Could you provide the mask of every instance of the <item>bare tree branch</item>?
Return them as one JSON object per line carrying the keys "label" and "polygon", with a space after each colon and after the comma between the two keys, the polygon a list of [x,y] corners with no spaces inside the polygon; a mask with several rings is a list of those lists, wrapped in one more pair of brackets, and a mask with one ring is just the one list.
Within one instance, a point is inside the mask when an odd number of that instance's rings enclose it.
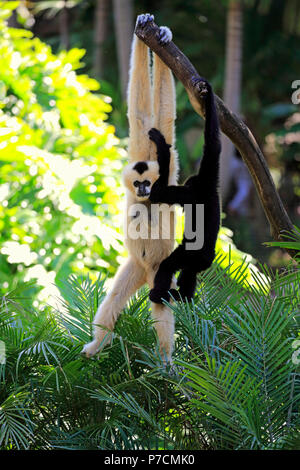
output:
{"label": "bare tree branch", "polygon": [[[242,120],[229,110],[221,99],[215,95],[216,102],[220,124],[222,131],[229,137],[241,154],[243,159],[247,166],[254,183],[265,213],[270,225],[271,233],[275,240],[279,241],[283,240],[282,234],[287,231],[289,232],[293,231],[293,225],[285,209],[276,189],[264,157],[254,137],[251,132]],[[176,45],[172,42],[165,46],[160,45],[158,39],[158,34],[159,28],[154,22],[150,22],[143,28],[137,26],[134,33],[153,51],[159,56],[172,71],[177,78],[183,83],[193,107],[198,114],[204,117],[204,103],[196,87],[194,87],[191,79],[199,74],[185,55],[180,51]],[[296,253],[292,250],[286,250],[293,256]]]}

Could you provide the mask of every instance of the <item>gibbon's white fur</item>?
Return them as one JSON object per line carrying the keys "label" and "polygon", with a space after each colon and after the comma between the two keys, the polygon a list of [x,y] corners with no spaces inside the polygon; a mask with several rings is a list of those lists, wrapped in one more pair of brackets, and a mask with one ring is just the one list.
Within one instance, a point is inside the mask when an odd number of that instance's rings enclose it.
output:
{"label": "gibbon's white fur", "polygon": [[[175,90],[173,77],[169,68],[161,61],[157,55],[153,53],[153,84],[151,82],[149,48],[134,35],[132,46],[128,93],[129,144],[128,148],[129,162],[123,173],[123,179],[126,189],[127,208],[126,213],[126,223],[130,222],[130,209],[133,204],[143,203],[150,214],[151,204],[148,198],[152,185],[159,178],[159,167],[157,161],[156,148],[154,144],[149,138],[148,132],[153,127],[158,128],[165,137],[167,143],[172,144],[169,179],[169,185],[177,184],[178,162],[177,154],[174,148],[175,140],[175,135],[174,123],[176,116]],[[86,356],[90,357],[111,340],[111,333],[117,319],[129,298],[142,286],[147,283],[152,289],[155,275],[162,260],[169,256],[174,247],[174,211],[171,215],[167,207],[161,209],[162,217],[158,218],[159,239],[133,239],[125,234],[125,240],[129,253],[129,259],[119,270],[114,280],[112,289],[99,308],[94,319],[94,339],[84,347],[83,352]],[[159,341],[161,354],[171,360],[174,330],[174,321],[173,314],[167,306],[160,304],[152,303],[151,308]],[[165,44],[172,39],[171,31],[165,27],[161,27],[159,33],[160,44]],[[147,14],[138,16],[139,25],[144,25],[154,17]],[[166,232],[170,234],[167,240],[161,235]],[[137,186],[146,181],[148,185],[141,188]],[[165,221],[171,227],[163,227]],[[164,215],[164,210],[169,212]],[[138,196],[138,190],[142,195]]]}

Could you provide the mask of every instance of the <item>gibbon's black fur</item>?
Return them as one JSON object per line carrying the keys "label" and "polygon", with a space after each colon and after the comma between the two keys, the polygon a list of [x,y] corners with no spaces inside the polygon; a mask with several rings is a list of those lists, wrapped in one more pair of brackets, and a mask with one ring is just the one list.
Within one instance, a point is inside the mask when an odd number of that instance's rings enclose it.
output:
{"label": "gibbon's black fur", "polygon": [[[191,177],[181,186],[168,186],[168,179],[170,155],[170,146],[166,142],[164,136],[156,129],[152,128],[149,132],[149,138],[156,144],[160,176],[151,188],[150,199],[152,203],[181,204],[179,205],[192,204],[192,225],[194,226],[196,204],[204,204],[204,243],[202,248],[198,250],[190,250],[186,248],[186,243],[191,241],[183,237],[182,243],[165,259],[161,263],[154,280],[154,286],[150,293],[150,300],[157,303],[162,303],[162,299],[168,301],[171,293],[175,300],[179,298],[178,291],[170,288],[173,274],[181,269],[177,284],[179,288],[179,293],[183,299],[192,300],[196,287],[197,273],[209,269],[215,257],[215,246],[220,225],[220,204],[218,187],[219,183],[219,160],[221,149],[218,120],[213,92],[209,83],[204,78],[196,77],[193,84],[198,87],[205,101],[205,114],[206,118],[204,135],[205,139],[203,156],[198,174]],[[185,216],[185,225],[187,221]]]}
{"label": "gibbon's black fur", "polygon": [[148,166],[146,162],[140,161],[142,162],[137,162],[133,168],[133,170],[136,170],[139,174],[143,174],[147,169],[148,171]]}

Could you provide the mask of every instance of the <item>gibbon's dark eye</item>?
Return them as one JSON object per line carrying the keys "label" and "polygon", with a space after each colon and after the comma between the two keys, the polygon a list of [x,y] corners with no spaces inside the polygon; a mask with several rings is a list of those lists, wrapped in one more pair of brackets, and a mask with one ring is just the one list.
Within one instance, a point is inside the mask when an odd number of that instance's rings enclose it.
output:
{"label": "gibbon's dark eye", "polygon": [[144,186],[150,186],[151,184],[149,180],[146,180],[143,182]]}
{"label": "gibbon's dark eye", "polygon": [[140,183],[140,182],[136,180],[137,181],[134,181],[133,185],[136,187],[138,187]]}

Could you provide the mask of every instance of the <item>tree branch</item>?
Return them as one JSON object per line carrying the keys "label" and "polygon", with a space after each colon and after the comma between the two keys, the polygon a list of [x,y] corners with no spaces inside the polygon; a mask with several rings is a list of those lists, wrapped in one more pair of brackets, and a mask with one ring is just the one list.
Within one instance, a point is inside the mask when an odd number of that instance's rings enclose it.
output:
{"label": "tree branch", "polygon": [[[271,234],[275,240],[279,241],[283,240],[282,235],[286,231],[290,232],[293,231],[293,225],[285,209],[276,189],[264,157],[252,133],[241,119],[229,110],[221,99],[215,95],[216,103],[219,119],[221,129],[234,144],[241,154],[243,159],[247,166],[250,173],[258,194],[265,213],[270,225]],[[204,118],[204,105],[203,100],[192,83],[192,78],[199,75],[195,68],[184,54],[180,51],[176,45],[172,42],[165,46],[161,46],[158,41],[158,35],[159,27],[153,22],[148,22],[144,28],[137,26],[134,33],[154,52],[155,52],[172,71],[177,78],[182,82],[188,94],[191,103],[196,112]],[[293,256],[296,253],[292,250],[286,250]]]}

